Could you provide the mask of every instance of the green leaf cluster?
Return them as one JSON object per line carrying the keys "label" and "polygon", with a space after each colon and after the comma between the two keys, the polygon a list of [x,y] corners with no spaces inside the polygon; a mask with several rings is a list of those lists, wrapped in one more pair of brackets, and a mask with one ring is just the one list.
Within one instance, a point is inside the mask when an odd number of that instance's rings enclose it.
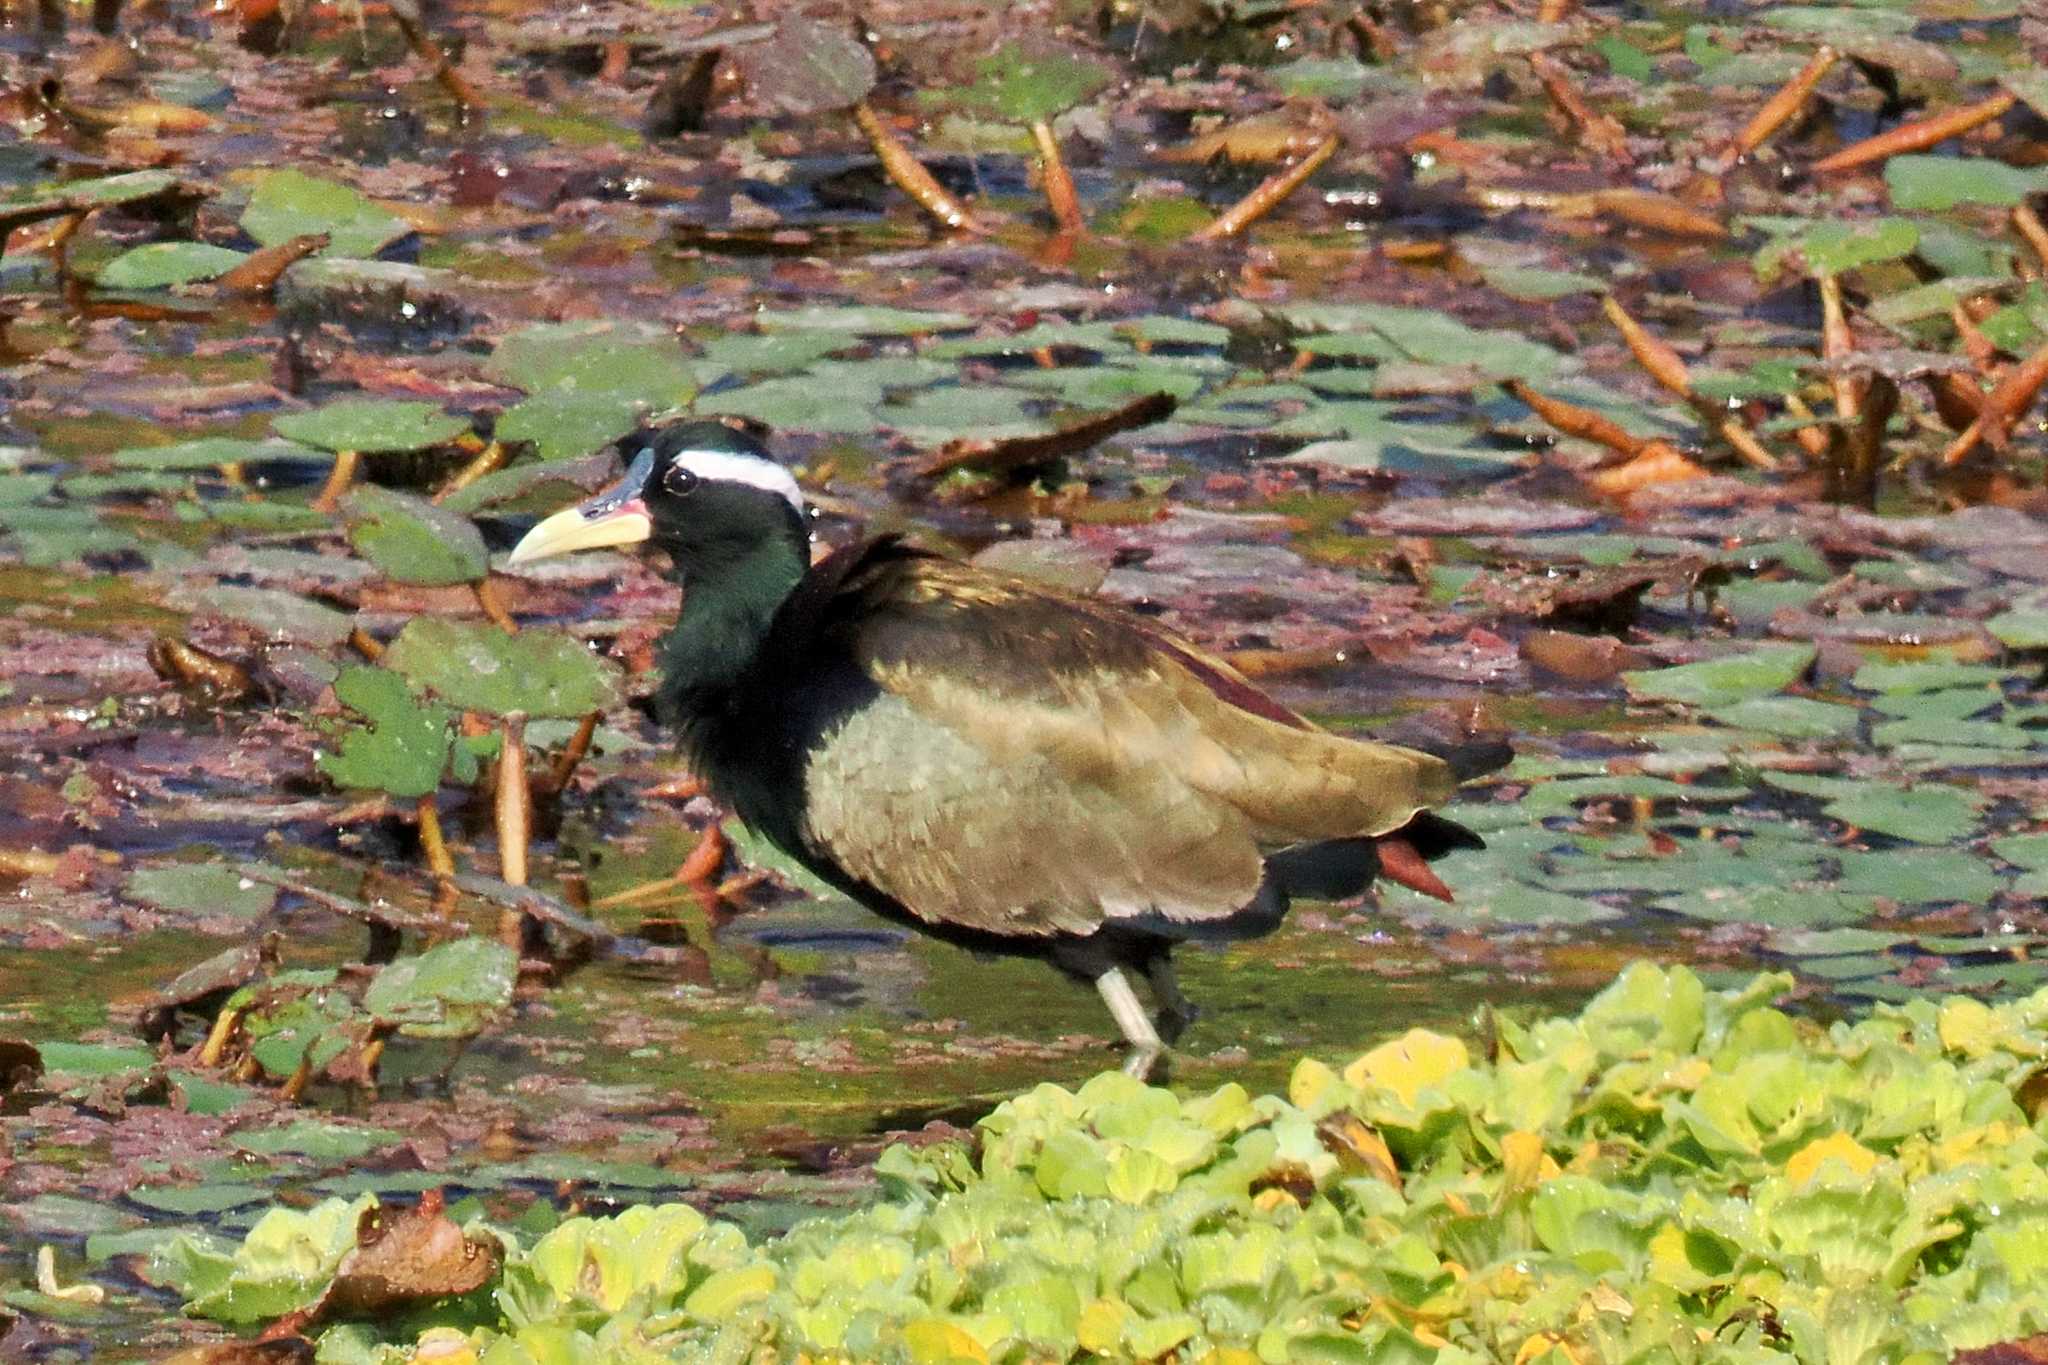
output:
{"label": "green leaf cluster", "polygon": [[[2048,1157],[2036,1118],[2048,1044],[2048,991],[1995,1007],[1967,997],[1917,1001],[1825,1027],[1773,1007],[1790,978],[1774,974],[1712,992],[1689,970],[1634,964],[1575,1017],[1496,1022],[1491,1056],[1419,1028],[1339,1067],[1304,1059],[1284,1095],[1251,1096],[1234,1084],[1190,1098],[1106,1074],[1073,1091],[1046,1084],[999,1107],[980,1124],[975,1147],[890,1148],[876,1164],[887,1196],[869,1209],[817,1219],[758,1246],[682,1205],[635,1208],[610,1219],[573,1219],[506,1257],[492,1324],[461,1321],[391,1342],[361,1327],[331,1331],[321,1357],[388,1363],[457,1357],[484,1362],[817,1359],[924,1362],[1101,1359],[1241,1362],[1574,1360],[1923,1362],[2048,1328]],[[172,1244],[155,1261],[201,1314],[248,1322],[252,1302],[281,1312],[307,1290],[277,1291],[292,1270],[338,1263],[332,1229],[354,1225],[354,1206],[332,1201],[307,1212],[271,1213],[240,1249]]]}

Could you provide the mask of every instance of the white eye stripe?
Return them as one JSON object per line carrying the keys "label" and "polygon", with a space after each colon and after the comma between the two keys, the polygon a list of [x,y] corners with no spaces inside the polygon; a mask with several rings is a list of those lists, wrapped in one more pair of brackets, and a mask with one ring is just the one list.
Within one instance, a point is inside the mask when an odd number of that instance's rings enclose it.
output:
{"label": "white eye stripe", "polygon": [[706,481],[744,484],[780,495],[801,515],[806,511],[803,495],[793,476],[783,467],[771,461],[754,456],[723,451],[685,450],[674,457],[673,466],[686,469]]}

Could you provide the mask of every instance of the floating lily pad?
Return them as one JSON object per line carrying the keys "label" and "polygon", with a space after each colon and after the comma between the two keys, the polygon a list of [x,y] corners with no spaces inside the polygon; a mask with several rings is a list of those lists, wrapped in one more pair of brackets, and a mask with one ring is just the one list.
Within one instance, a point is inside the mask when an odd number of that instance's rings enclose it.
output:
{"label": "floating lily pad", "polygon": [[1779,692],[1796,680],[1810,667],[1818,651],[1811,644],[1766,645],[1740,654],[1662,669],[1627,672],[1621,676],[1631,695],[1640,700],[1659,700],[1702,705],[1733,702]]}
{"label": "floating lily pad", "polygon": [[341,505],[349,526],[349,539],[357,551],[395,581],[430,587],[481,581],[489,572],[489,555],[478,529],[466,518],[417,496],[366,484],[352,489]]}
{"label": "floating lily pad", "polygon": [[574,639],[550,632],[526,631],[514,636],[491,625],[418,617],[407,624],[387,650],[382,663],[456,707],[498,715],[524,713],[530,716],[576,717],[611,706],[617,702],[618,668]]}
{"label": "floating lily pad", "polygon": [[1927,782],[1910,788],[1870,782],[1859,791],[1832,799],[1824,809],[1827,815],[1859,829],[1921,844],[1946,844],[1973,834],[1985,799],[1972,791]]}
{"label": "floating lily pad", "polygon": [[847,107],[865,98],[877,79],[874,55],[855,37],[851,25],[798,16],[785,17],[766,39],[742,47],[737,54],[746,72],[750,96],[782,115],[803,115]]}
{"label": "floating lily pad", "polygon": [[2035,608],[2009,611],[1992,618],[1985,623],[1988,630],[2003,643],[2013,648],[2024,649],[2048,648],[2048,609]]}
{"label": "floating lily pad", "polygon": [[262,175],[241,219],[242,228],[262,246],[277,246],[303,235],[326,234],[330,242],[321,254],[340,257],[371,257],[413,230],[404,220],[377,205],[351,187],[289,169],[269,172]]}
{"label": "floating lily pad", "polygon": [[506,443],[530,444],[541,461],[565,460],[600,449],[637,428],[643,415],[642,406],[615,394],[550,391],[538,393],[509,408],[500,416],[492,435]]}
{"label": "floating lily pad", "polygon": [[1956,157],[1929,155],[1899,155],[1885,162],[1885,178],[1894,206],[1907,211],[1943,211],[1965,203],[2004,206],[2018,205],[2029,195],[2048,187],[2048,169],[2023,169],[1984,156]]}
{"label": "floating lily pad", "polygon": [[287,439],[333,451],[380,452],[409,452],[441,445],[470,430],[468,422],[429,403],[399,400],[350,399],[337,401],[311,411],[281,415],[273,421],[274,430]]}
{"label": "floating lily pad", "polygon": [[954,312],[909,310],[877,305],[811,305],[795,309],[763,312],[756,317],[757,325],[765,332],[803,331],[858,334],[872,336],[904,336],[960,330],[972,326],[976,320],[968,315]]}
{"label": "floating lily pad", "polygon": [[638,403],[649,409],[662,410],[686,406],[698,391],[698,374],[670,330],[649,324],[574,322],[536,325],[501,339],[484,368],[488,376],[538,396],[608,398],[620,404]]}
{"label": "floating lily pad", "polygon": [[1943,849],[1843,852],[1838,888],[1845,892],[1875,894],[1906,904],[1961,901],[1979,904],[1988,902],[2005,884],[1982,858],[1964,851]]}
{"label": "floating lily pad", "polygon": [[735,415],[749,417],[779,429],[825,434],[866,435],[879,425],[870,405],[880,400],[880,392],[836,391],[802,377],[784,377],[764,380],[744,387],[704,395],[697,400],[693,410],[702,415]]}
{"label": "floating lily pad", "polygon": [[1813,928],[1859,924],[1871,917],[1878,908],[1874,897],[1825,889],[1762,885],[1736,888],[1706,888],[1657,900],[1657,908],[1692,918],[1722,923],[1752,923]]}
{"label": "floating lily pad", "polygon": [[510,1004],[518,969],[518,955],[493,939],[470,937],[439,945],[415,957],[401,958],[383,967],[363,994],[363,1011],[382,1023],[396,1025],[402,1035],[419,1038],[453,1038],[473,1036]]}
{"label": "floating lily pad", "polygon": [[964,100],[1010,121],[1025,124],[1049,120],[1092,97],[1115,79],[1115,70],[1075,49],[1043,43],[1011,42],[976,63],[975,80],[963,93]]}
{"label": "floating lily pad", "polygon": [[147,244],[134,248],[111,261],[99,271],[95,281],[100,288],[144,290],[211,280],[235,268],[247,259],[246,253],[199,242],[165,242]]}
{"label": "floating lily pad", "polygon": [[1797,697],[1760,696],[1727,705],[1706,708],[1705,714],[1718,723],[1739,729],[1755,730],[1787,738],[1830,738],[1854,732],[1862,714],[1858,707]]}
{"label": "floating lily pad", "polygon": [[194,608],[256,628],[267,640],[329,647],[345,640],[353,628],[352,616],[290,592],[273,589],[219,585],[193,590],[190,595]]}
{"label": "floating lily pad", "polygon": [[[401,798],[416,798],[432,792],[441,784],[455,746],[452,734],[453,713],[448,707],[414,698],[402,677],[384,667],[354,666],[341,671],[334,684],[338,701],[364,717],[368,725],[344,729],[337,750],[320,752],[315,761],[322,772],[342,788],[381,790]],[[459,781],[474,779],[474,759],[469,775],[457,774]]]}
{"label": "floating lily pad", "polygon": [[250,919],[267,913],[275,904],[278,894],[277,887],[247,879],[231,868],[210,862],[147,867],[132,872],[123,886],[126,897],[174,913],[203,915],[224,914]]}

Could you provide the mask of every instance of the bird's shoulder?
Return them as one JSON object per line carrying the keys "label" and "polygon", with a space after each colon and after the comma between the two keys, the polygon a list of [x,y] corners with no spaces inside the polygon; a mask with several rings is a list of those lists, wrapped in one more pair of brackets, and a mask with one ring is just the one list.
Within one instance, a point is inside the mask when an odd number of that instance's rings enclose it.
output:
{"label": "bird's shoulder", "polygon": [[870,675],[916,674],[967,681],[983,692],[1025,700],[1070,699],[1077,688],[1126,687],[1145,677],[1195,683],[1226,705],[1293,728],[1310,728],[1305,720],[1261,691],[1229,664],[1161,625],[1109,603],[1073,596],[1047,585],[983,569],[886,537],[835,552],[815,566],[792,600],[791,625],[848,651]]}

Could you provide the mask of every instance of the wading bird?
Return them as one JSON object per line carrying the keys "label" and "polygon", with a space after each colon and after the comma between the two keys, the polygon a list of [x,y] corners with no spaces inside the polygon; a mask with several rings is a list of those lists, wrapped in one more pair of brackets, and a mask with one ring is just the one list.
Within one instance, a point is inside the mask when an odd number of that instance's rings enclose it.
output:
{"label": "wading bird", "polygon": [[[1316,728],[1188,641],[1119,608],[971,567],[885,536],[844,547],[812,564],[806,504],[794,479],[755,439],[716,423],[694,422],[639,431],[619,441],[626,475],[596,498],[543,519],[514,548],[513,564],[580,549],[641,543],[665,552],[685,592],[680,618],[660,643],[656,717],[677,732],[693,771],[748,824],[821,878],[885,917],[971,950],[1038,957],[1097,988],[1131,1048],[1126,1070],[1145,1077],[1193,1016],[1169,962],[1177,942],[1255,938],[1276,928],[1294,896],[1338,899],[1360,893],[1379,875],[1448,900],[1449,894],[1426,861],[1481,840],[1428,808],[1451,796],[1458,778],[1446,760],[1413,748],[1347,739]],[[1148,979],[1158,1011],[1145,1010],[1131,976]]]}

